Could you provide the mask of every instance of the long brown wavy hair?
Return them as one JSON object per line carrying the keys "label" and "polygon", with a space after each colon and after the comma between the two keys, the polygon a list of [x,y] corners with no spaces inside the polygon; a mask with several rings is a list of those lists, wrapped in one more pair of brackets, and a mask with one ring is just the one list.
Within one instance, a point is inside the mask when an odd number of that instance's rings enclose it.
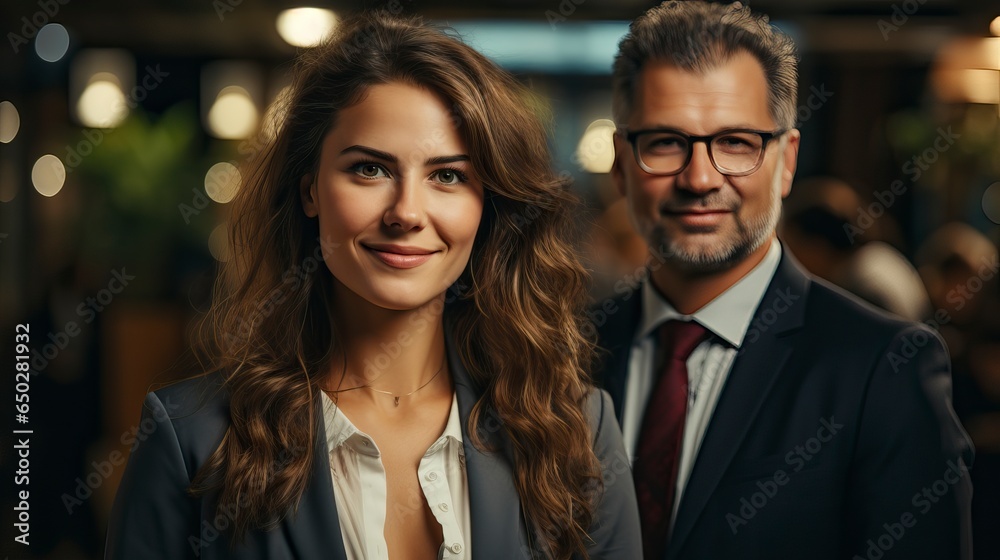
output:
{"label": "long brown wavy hair", "polygon": [[486,193],[483,216],[467,268],[452,289],[445,312],[462,362],[484,391],[468,421],[473,444],[482,449],[490,448],[483,431],[487,419],[498,420],[509,444],[516,485],[528,525],[543,554],[555,558],[585,556],[601,475],[583,405],[590,386],[587,373],[594,347],[582,331],[587,276],[569,239],[576,199],[551,168],[545,130],[530,105],[531,94],[506,72],[458,39],[419,20],[374,11],[341,23],[333,38],[299,57],[286,107],[273,140],[266,142],[249,164],[234,205],[230,234],[233,256],[220,273],[214,303],[201,324],[204,342],[198,349],[207,371],[222,371],[229,394],[231,423],[218,448],[197,474],[189,490],[195,495],[218,491],[218,508],[232,518],[234,540],[251,529],[269,529],[296,508],[307,485],[317,442],[316,400],[322,372],[329,372],[337,342],[332,320],[332,275],[325,266],[317,223],[304,215],[299,194],[300,179],[318,166],[320,145],[342,109],[359,102],[372,85],[403,81],[437,93],[452,110],[454,123],[467,146]]}

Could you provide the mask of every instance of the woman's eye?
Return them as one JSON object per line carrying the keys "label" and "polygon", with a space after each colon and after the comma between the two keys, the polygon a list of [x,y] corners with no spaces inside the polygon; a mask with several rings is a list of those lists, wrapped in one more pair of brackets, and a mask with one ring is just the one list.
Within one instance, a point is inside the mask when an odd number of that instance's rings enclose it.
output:
{"label": "woman's eye", "polygon": [[371,179],[376,178],[387,177],[389,176],[386,170],[380,165],[372,163],[360,163],[352,167],[353,172],[365,178]]}
{"label": "woman's eye", "polygon": [[436,180],[441,183],[448,185],[456,184],[466,181],[465,176],[456,170],[448,169],[443,169],[436,172]]}

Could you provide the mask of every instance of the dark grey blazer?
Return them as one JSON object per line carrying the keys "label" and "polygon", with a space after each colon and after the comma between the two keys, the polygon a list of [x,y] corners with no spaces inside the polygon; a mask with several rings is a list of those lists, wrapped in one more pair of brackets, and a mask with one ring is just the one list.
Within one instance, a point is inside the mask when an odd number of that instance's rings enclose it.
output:
{"label": "dark grey blazer", "polygon": [[[970,556],[970,524],[972,444],[952,410],[949,356],[939,336],[928,327],[900,321],[823,282],[809,277],[785,249],[775,274],[760,303],[718,401],[681,500],[668,548],[661,560],[731,559],[750,560],[875,560],[967,560]],[[631,343],[641,315],[640,292],[635,290],[606,305],[607,321],[600,328],[601,346],[608,351],[602,374],[603,385],[614,399],[618,416],[622,414]]]}
{"label": "dark grey blazer", "polygon": [[[286,516],[274,530],[250,532],[244,542],[231,549],[225,532],[232,520],[225,513],[217,515],[209,499],[192,499],[185,492],[193,476],[219,444],[229,424],[228,399],[218,374],[181,382],[146,395],[137,443],[132,452],[115,500],[107,534],[105,559],[119,560],[182,559],[222,560],[226,559],[263,560],[307,559],[340,560],[346,559],[327,457],[321,402],[317,397],[317,444],[312,474],[296,515]],[[529,539],[520,502],[513,483],[510,457],[505,452],[487,453],[472,446],[465,421],[481,394],[449,344],[449,366],[454,380],[464,435],[471,521],[471,549],[475,559],[544,558],[536,543]],[[594,448],[602,463],[604,490],[590,535],[593,542],[588,550],[592,559],[641,559],[640,531],[633,484],[611,400],[604,391],[592,390],[585,406],[594,436]],[[489,435],[500,449],[506,449],[503,432],[494,422],[495,429]]]}

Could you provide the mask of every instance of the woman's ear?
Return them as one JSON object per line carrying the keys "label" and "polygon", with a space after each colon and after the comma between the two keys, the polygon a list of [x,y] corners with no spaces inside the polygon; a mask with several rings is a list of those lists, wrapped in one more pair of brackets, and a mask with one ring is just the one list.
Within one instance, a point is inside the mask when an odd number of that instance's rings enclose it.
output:
{"label": "woman's ear", "polygon": [[303,176],[300,181],[300,195],[303,209],[307,217],[312,218],[318,216],[318,207],[316,195],[316,183],[314,174],[310,173]]}

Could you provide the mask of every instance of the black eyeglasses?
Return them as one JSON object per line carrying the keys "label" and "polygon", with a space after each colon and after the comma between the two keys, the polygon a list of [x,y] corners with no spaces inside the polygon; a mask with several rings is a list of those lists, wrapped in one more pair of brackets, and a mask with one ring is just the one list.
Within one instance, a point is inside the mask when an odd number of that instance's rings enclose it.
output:
{"label": "black eyeglasses", "polygon": [[664,176],[675,175],[683,171],[690,162],[695,142],[704,142],[708,148],[709,157],[713,165],[720,173],[730,176],[744,176],[755,172],[761,165],[768,142],[784,134],[788,130],[764,131],[745,129],[727,129],[708,136],[692,136],[675,129],[659,128],[633,131],[619,129],[618,133],[623,135],[632,146],[636,162],[647,173]]}

